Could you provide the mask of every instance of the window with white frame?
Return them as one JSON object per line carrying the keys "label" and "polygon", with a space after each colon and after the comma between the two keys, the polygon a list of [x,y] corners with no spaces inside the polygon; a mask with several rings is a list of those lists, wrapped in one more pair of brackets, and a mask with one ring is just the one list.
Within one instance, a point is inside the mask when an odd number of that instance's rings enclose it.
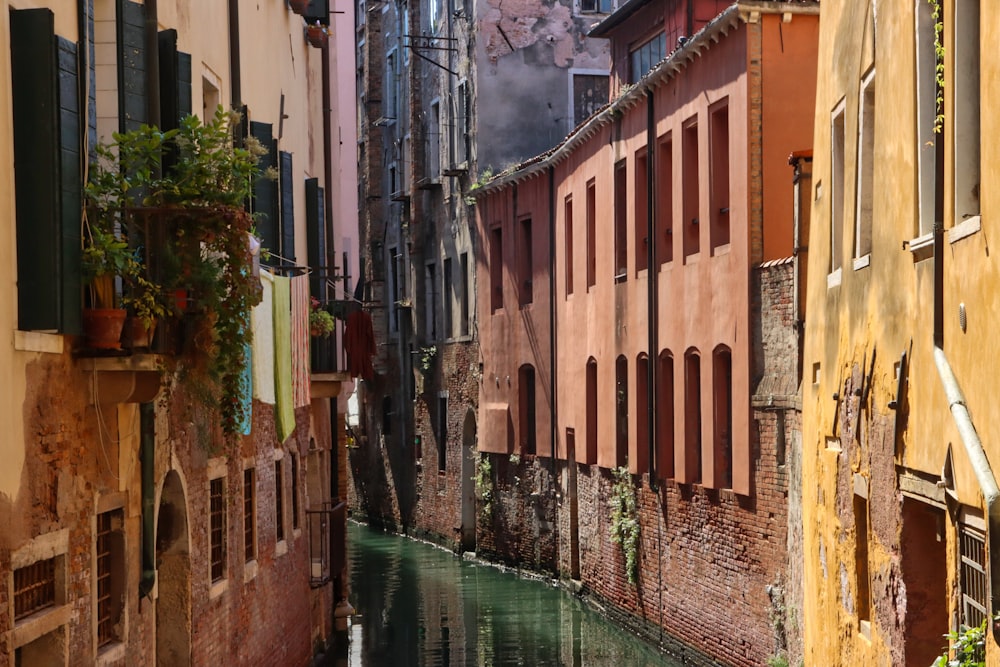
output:
{"label": "window with white frame", "polygon": [[917,154],[918,176],[918,223],[915,232],[918,238],[932,233],[935,220],[939,220],[940,174],[939,160],[943,162],[943,136],[940,125],[940,107],[938,98],[940,86],[937,74],[938,56],[935,41],[935,19],[932,14],[932,5],[926,0],[914,0],[916,23],[915,29],[917,89]]}
{"label": "window with white frame", "polygon": [[846,192],[845,183],[846,174],[845,169],[845,103],[843,99],[833,110],[831,122],[831,177],[830,200],[830,273],[835,274],[840,271],[842,264],[843,230],[844,222],[844,200]]}
{"label": "window with white frame", "polygon": [[862,80],[859,98],[857,180],[857,192],[854,249],[855,269],[866,265],[872,249],[873,207],[874,186],[875,78],[875,71],[871,70]]}
{"label": "window with white frame", "polygon": [[954,226],[980,215],[981,140],[980,67],[981,36],[980,29],[980,0],[956,0],[953,5],[955,12],[952,23],[954,28],[954,121],[953,125],[954,167]]}

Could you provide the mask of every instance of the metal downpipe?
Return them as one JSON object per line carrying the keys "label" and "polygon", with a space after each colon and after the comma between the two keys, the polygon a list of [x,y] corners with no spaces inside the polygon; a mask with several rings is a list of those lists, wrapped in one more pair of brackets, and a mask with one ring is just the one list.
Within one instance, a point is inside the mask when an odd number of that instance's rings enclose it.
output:
{"label": "metal downpipe", "polygon": [[656,250],[655,189],[655,115],[653,91],[646,91],[647,106],[646,177],[647,257],[647,331],[648,336],[647,357],[647,434],[649,485],[654,490],[658,488],[656,459],[657,431],[656,391],[658,355],[658,272]]}

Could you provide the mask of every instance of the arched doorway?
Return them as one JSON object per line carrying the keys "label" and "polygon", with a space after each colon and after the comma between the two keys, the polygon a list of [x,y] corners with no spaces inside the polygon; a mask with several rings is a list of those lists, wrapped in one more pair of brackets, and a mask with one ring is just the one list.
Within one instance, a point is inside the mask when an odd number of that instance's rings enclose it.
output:
{"label": "arched doorway", "polygon": [[463,424],[461,477],[462,475],[462,525],[461,534],[462,550],[467,551],[474,551],[476,547],[476,505],[474,477],[476,473],[475,469],[477,458],[476,435],[476,420],[474,411],[470,407],[467,411]]}
{"label": "arched doorway", "polygon": [[163,667],[188,667],[191,663],[191,600],[189,538],[185,493],[179,474],[173,470],[168,472],[164,480],[157,514],[156,529],[157,594],[156,607],[156,665]]}

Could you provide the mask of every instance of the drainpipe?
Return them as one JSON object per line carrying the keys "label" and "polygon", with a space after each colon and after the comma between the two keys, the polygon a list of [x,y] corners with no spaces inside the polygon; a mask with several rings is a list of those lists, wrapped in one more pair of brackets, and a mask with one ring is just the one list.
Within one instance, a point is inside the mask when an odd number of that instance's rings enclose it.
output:
{"label": "drainpipe", "polygon": [[153,588],[156,580],[154,533],[154,516],[155,488],[154,465],[155,435],[154,403],[143,403],[139,405],[140,417],[141,500],[142,552],[142,570],[139,585],[140,597],[149,595]]}
{"label": "drainpipe", "polygon": [[646,173],[647,199],[646,203],[647,221],[647,326],[648,330],[647,377],[647,433],[649,484],[651,489],[656,490],[658,485],[656,459],[657,430],[656,389],[658,354],[658,269],[656,262],[655,177],[655,120],[654,95],[652,90],[647,90],[647,166]]}
{"label": "drainpipe", "polygon": [[[986,508],[990,582],[990,618],[997,614],[1000,603],[1000,516],[1000,489],[968,409],[966,400],[943,348],[943,231],[941,222],[936,221],[934,225],[934,302],[933,321],[934,359],[952,415],[980,487]],[[995,641],[1000,641],[1000,626],[993,621],[992,630]]]}
{"label": "drainpipe", "polygon": [[556,475],[556,454],[558,433],[557,410],[557,374],[556,329],[555,245],[556,201],[554,166],[549,166],[548,171],[549,211],[549,276],[550,358],[550,409],[551,435],[550,453],[553,482]]}

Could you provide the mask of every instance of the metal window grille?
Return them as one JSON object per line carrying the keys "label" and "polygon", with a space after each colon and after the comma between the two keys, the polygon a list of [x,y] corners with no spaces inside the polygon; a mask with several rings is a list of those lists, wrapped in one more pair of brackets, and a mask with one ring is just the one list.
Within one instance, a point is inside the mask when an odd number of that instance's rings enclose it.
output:
{"label": "metal window grille", "polygon": [[985,538],[964,526],[959,526],[960,554],[960,575],[962,624],[968,627],[976,627],[982,623],[987,614],[986,605],[988,590],[985,562]]}
{"label": "metal window grille", "polygon": [[56,567],[55,558],[34,563],[14,570],[14,619],[18,620],[38,611],[56,604],[56,593],[55,579]]}
{"label": "metal window grille", "polygon": [[226,512],[224,494],[224,478],[218,478],[210,481],[210,562],[211,578],[213,582],[220,580],[225,576],[225,550]]}
{"label": "metal window grille", "polygon": [[251,468],[244,471],[244,487],[243,491],[244,511],[244,542],[245,560],[248,562],[255,559],[255,525],[256,521],[255,512],[255,500],[254,469]]}
{"label": "metal window grille", "polygon": [[120,514],[120,509],[115,511],[102,513],[97,516],[96,550],[97,562],[97,624],[98,646],[103,646],[118,638],[115,631],[115,627],[118,615],[119,605],[114,604],[112,573],[114,565],[113,540],[113,534],[115,530],[115,514]]}
{"label": "metal window grille", "polygon": [[283,478],[282,462],[279,460],[274,462],[275,472],[275,507],[276,537],[277,541],[281,541],[285,539],[284,528],[283,503]]}
{"label": "metal window grille", "polygon": [[293,454],[291,457],[291,497],[292,523],[293,529],[300,529],[298,489],[298,464],[297,457]]}

